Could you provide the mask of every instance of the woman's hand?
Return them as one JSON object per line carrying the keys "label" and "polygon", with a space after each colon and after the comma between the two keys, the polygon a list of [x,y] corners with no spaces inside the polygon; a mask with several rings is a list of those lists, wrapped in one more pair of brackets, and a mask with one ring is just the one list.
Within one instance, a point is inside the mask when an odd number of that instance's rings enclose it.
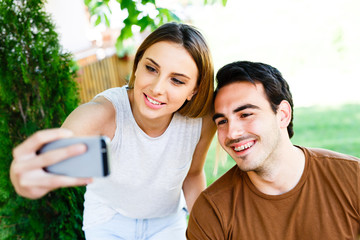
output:
{"label": "woman's hand", "polygon": [[86,146],[82,144],[78,144],[37,155],[37,151],[45,144],[52,141],[63,138],[71,137],[73,134],[70,130],[64,129],[49,129],[36,132],[13,150],[13,160],[10,169],[10,179],[17,193],[22,196],[32,199],[36,199],[41,197],[51,191],[61,187],[82,186],[92,182],[92,178],[76,178],[51,174],[43,170],[44,167],[54,164],[70,157],[84,153],[86,150]]}

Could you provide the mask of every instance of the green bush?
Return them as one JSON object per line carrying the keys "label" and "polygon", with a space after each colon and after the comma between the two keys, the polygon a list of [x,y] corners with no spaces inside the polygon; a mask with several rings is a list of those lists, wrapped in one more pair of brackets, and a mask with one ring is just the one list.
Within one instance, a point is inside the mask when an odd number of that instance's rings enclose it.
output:
{"label": "green bush", "polygon": [[59,127],[66,117],[79,104],[77,85],[74,79],[76,75],[76,66],[70,54],[63,53],[58,40],[58,36],[48,15],[42,10],[44,6],[42,0],[1,0],[0,5],[0,146],[0,239],[80,239],[84,237],[81,228],[83,205],[83,198],[84,188],[75,188],[61,189],[51,193],[39,200],[29,200],[21,197],[16,194],[9,180],[9,169],[12,158],[11,152],[13,148],[34,132],[40,129]]}

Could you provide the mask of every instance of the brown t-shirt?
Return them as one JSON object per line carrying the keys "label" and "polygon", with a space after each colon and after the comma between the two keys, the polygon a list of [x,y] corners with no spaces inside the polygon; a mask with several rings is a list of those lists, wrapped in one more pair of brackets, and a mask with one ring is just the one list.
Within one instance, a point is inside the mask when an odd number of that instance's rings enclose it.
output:
{"label": "brown t-shirt", "polygon": [[281,195],[267,195],[259,191],[251,182],[247,174],[235,166],[205,190],[196,201],[190,216],[187,232],[187,238],[193,240],[252,239],[281,240],[286,239],[297,240],[302,239],[306,240],[323,239],[329,240],[358,239],[360,226],[360,209],[359,205],[360,177],[359,159],[354,157],[326,150],[301,148],[304,152],[306,160],[303,174],[298,184],[290,191]]}

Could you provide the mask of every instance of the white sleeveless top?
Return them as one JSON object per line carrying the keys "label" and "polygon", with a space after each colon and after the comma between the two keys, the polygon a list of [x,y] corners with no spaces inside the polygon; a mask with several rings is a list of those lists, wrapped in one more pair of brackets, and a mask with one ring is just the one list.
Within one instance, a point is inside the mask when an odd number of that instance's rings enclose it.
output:
{"label": "white sleeveless top", "polygon": [[108,89],[96,96],[103,96],[112,103],[116,111],[116,127],[115,134],[111,142],[110,177],[95,179],[93,183],[88,185],[85,195],[84,225],[83,229],[106,221],[113,217],[117,212],[125,216],[139,219],[161,217],[173,214],[185,205],[182,189],[182,185],[190,167],[193,154],[201,134],[202,119],[185,117],[179,114],[175,113],[167,129],[161,136],[153,138],[147,135],[137,124],[132,114],[126,86],[119,88]]}

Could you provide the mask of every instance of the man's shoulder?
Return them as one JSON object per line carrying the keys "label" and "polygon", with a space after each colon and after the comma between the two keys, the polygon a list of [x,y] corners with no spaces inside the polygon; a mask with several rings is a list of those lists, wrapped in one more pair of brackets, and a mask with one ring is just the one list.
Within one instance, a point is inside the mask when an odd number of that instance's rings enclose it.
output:
{"label": "man's shoulder", "polygon": [[312,173],[321,176],[325,174],[327,178],[333,176],[335,180],[340,178],[344,180],[345,178],[352,182],[357,181],[360,170],[360,159],[356,157],[331,150],[315,148],[303,148],[304,152]]}
{"label": "man's shoulder", "polygon": [[310,156],[309,157],[317,159],[321,159],[338,160],[348,162],[346,161],[359,163],[360,161],[360,159],[354,156],[349,155],[334,151],[328,149],[316,148],[309,148],[301,147],[305,153],[306,153]]}

